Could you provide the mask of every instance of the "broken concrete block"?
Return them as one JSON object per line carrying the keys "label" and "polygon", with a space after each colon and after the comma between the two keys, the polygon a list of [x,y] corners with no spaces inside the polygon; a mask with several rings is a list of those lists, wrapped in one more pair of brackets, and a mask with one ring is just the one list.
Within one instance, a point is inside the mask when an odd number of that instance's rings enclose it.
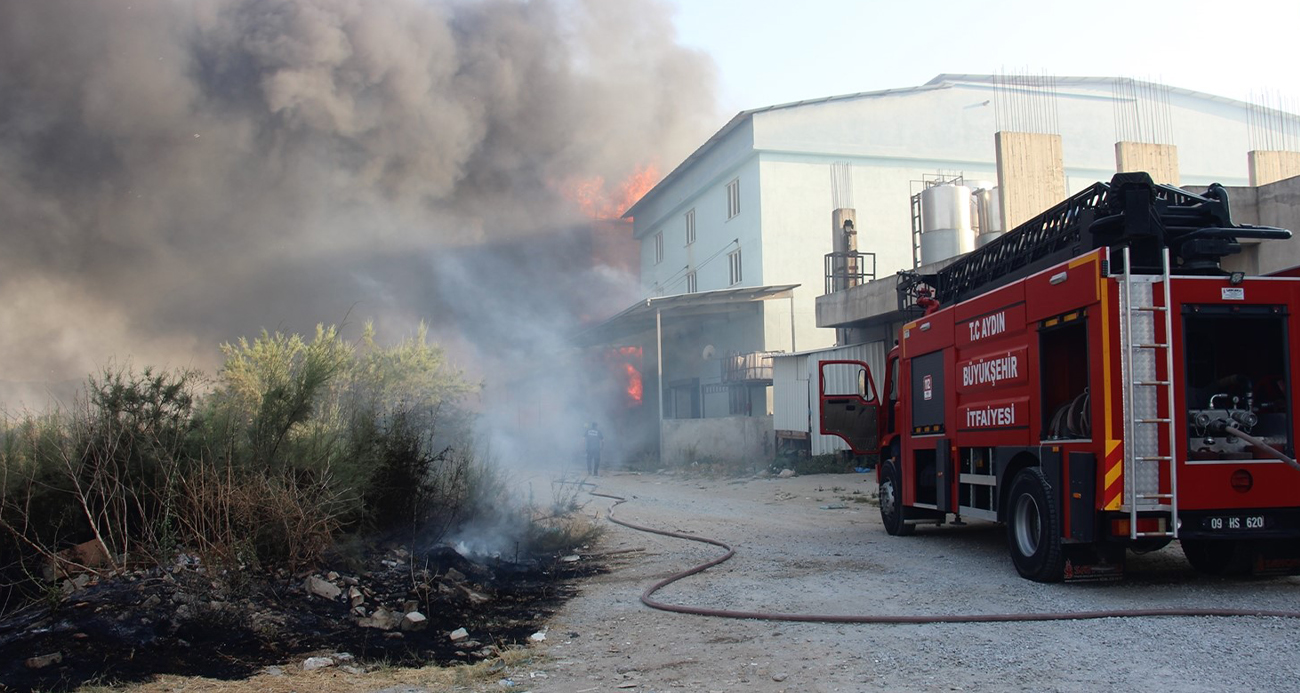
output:
{"label": "broken concrete block", "polygon": [[460,588],[472,605],[479,606],[492,600],[490,596],[477,592],[462,585]]}
{"label": "broken concrete block", "polygon": [[306,671],[311,671],[334,666],[335,662],[331,659],[327,657],[310,657],[303,661],[302,668]]}
{"label": "broken concrete block", "polygon": [[45,668],[62,662],[63,656],[61,652],[56,652],[45,655],[32,657],[25,660],[25,665],[30,669],[36,670]]}
{"label": "broken concrete block", "polygon": [[428,619],[424,615],[417,611],[412,611],[404,615],[400,623],[400,630],[408,632],[424,630],[428,625]]}
{"label": "broken concrete block", "polygon": [[457,642],[468,638],[468,631],[464,628],[459,628],[449,634],[449,639],[454,642]]}
{"label": "broken concrete block", "polygon": [[342,593],[341,589],[332,583],[318,576],[312,575],[307,578],[304,587],[308,592],[328,600],[335,600],[339,598]]}
{"label": "broken concrete block", "polygon": [[358,619],[357,624],[361,627],[390,631],[397,627],[400,618],[395,614],[382,607],[378,607],[369,617]]}

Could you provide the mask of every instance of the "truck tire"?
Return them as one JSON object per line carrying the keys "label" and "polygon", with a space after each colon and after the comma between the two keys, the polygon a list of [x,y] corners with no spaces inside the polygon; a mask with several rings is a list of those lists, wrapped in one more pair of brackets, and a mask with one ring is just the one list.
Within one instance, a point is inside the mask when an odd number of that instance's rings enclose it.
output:
{"label": "truck tire", "polygon": [[1247,542],[1238,540],[1186,539],[1180,539],[1184,555],[1195,570],[1204,574],[1225,576],[1246,574],[1250,570],[1251,554]]}
{"label": "truck tire", "polygon": [[916,526],[906,523],[904,517],[904,510],[901,498],[901,478],[896,459],[890,459],[883,463],[881,469],[881,481],[878,492],[882,523],[889,535],[900,536],[907,536],[913,534]]}
{"label": "truck tire", "polygon": [[1018,473],[1011,484],[1008,496],[1007,533],[1010,553],[1017,570],[1022,577],[1039,582],[1058,582],[1063,579],[1065,563],[1061,535],[1061,519],[1057,505],[1041,469],[1031,466]]}

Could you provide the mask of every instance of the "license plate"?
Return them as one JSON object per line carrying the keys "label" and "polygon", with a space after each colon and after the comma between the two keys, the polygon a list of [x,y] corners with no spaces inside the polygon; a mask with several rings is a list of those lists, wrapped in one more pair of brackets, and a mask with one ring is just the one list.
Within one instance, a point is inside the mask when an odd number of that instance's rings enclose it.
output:
{"label": "license plate", "polygon": [[1218,531],[1262,530],[1266,528],[1266,516],[1254,515],[1244,515],[1242,516],[1215,516],[1204,518],[1202,522],[1202,527],[1207,530]]}

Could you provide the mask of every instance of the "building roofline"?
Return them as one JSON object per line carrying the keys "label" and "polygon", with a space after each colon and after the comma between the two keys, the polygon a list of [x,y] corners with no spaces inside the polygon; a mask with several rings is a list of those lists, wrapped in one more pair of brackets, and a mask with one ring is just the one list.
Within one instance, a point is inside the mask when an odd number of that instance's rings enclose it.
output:
{"label": "building roofline", "polygon": [[800,284],[784,284],[752,287],[737,287],[699,292],[647,298],[638,301],[622,311],[599,323],[582,330],[574,335],[571,341],[575,346],[586,347],[612,343],[655,327],[657,313],[667,318],[696,317],[728,312],[740,305],[791,297],[793,291]]}
{"label": "building roofline", "polygon": [[[1105,77],[1095,76],[1048,76],[1058,86],[1083,85],[1110,85],[1121,79],[1128,80],[1139,86],[1166,89],[1172,94],[1195,97],[1200,99],[1244,107],[1271,109],[1228,97],[1144,80],[1112,76]],[[1007,81],[1007,77],[1000,75],[943,73],[930,80],[926,85],[952,84],[960,82],[998,85]]]}
{"label": "building roofline", "polygon": [[[920,86],[863,92],[790,102],[742,111],[737,114],[622,214],[625,219],[634,217],[643,204],[655,197],[675,181],[697,161],[705,156],[733,131],[758,114],[810,105],[877,97],[898,95],[951,87],[956,83],[982,83],[996,85],[1006,80],[1005,75],[942,73]],[[1172,93],[1241,107],[1260,108],[1271,111],[1276,109],[1255,105],[1236,99],[1188,89],[1140,80],[1133,80],[1136,84],[1167,89]],[[1052,80],[1059,86],[1113,84],[1119,77],[1073,76],[1053,76]]]}
{"label": "building roofline", "polygon": [[705,156],[733,131],[758,114],[804,106],[925,91],[944,88],[949,85],[928,83],[922,86],[889,89],[817,98],[768,106],[742,111],[737,114],[623,213],[621,218],[635,217],[637,210],[647,201],[666,188],[697,161]]}

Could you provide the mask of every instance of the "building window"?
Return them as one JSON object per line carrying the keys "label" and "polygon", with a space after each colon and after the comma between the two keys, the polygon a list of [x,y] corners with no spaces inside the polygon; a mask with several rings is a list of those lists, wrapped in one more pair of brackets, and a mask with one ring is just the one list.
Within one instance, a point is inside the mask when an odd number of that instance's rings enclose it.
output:
{"label": "building window", "polygon": [[685,245],[690,245],[694,243],[696,238],[695,219],[695,211],[693,208],[685,213]]}
{"label": "building window", "polygon": [[658,264],[662,262],[664,258],[664,253],[663,236],[662,231],[655,234],[654,239],[654,246],[655,264]]}
{"label": "building window", "polygon": [[691,271],[686,274],[686,293],[697,293],[697,276],[695,271]]}
{"label": "building window", "polygon": [[742,265],[741,250],[737,249],[728,255],[730,272],[730,284],[733,285],[740,283],[743,277],[742,272]]}
{"label": "building window", "polygon": [[735,217],[740,213],[740,201],[739,180],[736,179],[727,184],[727,191],[728,219]]}

